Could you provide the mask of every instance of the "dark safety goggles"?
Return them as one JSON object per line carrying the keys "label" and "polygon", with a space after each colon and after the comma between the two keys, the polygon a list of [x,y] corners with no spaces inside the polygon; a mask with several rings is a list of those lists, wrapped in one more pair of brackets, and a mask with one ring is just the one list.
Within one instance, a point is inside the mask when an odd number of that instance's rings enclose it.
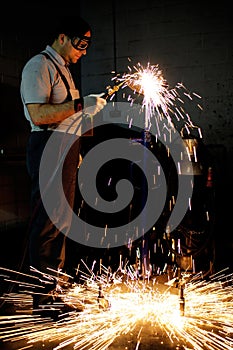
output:
{"label": "dark safety goggles", "polygon": [[72,39],[71,40],[72,45],[75,49],[80,50],[84,50],[88,48],[91,42],[91,38],[89,37],[83,36],[82,38],[76,37],[75,37]]}

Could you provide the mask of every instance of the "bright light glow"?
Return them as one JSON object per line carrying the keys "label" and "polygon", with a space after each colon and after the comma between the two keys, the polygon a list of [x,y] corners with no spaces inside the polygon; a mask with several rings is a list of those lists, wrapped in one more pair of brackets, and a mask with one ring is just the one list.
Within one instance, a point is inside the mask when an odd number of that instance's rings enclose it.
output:
{"label": "bright light glow", "polygon": [[[103,274],[98,277],[91,273],[89,277],[85,273],[83,276],[85,283],[81,285],[74,284],[68,291],[63,290],[61,294],[65,300],[75,304],[84,306],[83,311],[66,314],[58,321],[54,322],[50,319],[45,319],[28,314],[11,316],[0,316],[0,326],[9,324],[7,328],[1,328],[0,339],[5,342],[10,341],[18,341],[25,340],[28,347],[41,340],[46,347],[46,342],[55,343],[53,350],[64,349],[70,344],[75,349],[85,349],[102,350],[107,348],[119,337],[133,332],[140,328],[140,334],[137,338],[137,347],[143,340],[143,329],[150,328],[156,330],[160,329],[163,334],[161,341],[176,345],[177,344],[184,345],[183,349],[193,349],[197,350],[210,349],[231,350],[233,345],[233,294],[232,275],[220,272],[206,280],[202,278],[200,274],[193,276],[184,275],[185,287],[184,291],[185,299],[185,315],[181,317],[178,289],[166,284],[158,285],[156,275],[150,282],[135,279],[132,265],[128,271],[122,270],[110,276],[107,269],[102,265]],[[11,296],[16,304],[22,308],[22,303],[27,304],[30,293],[24,293]],[[105,303],[98,298],[98,291],[101,282]],[[10,294],[4,298],[10,298]]]}
{"label": "bright light glow", "polygon": [[[199,99],[201,98],[199,94],[187,90],[183,83],[177,83],[174,88],[170,88],[161,70],[158,65],[152,65],[148,62],[145,68],[140,62],[132,68],[128,66],[128,73],[124,73],[121,77],[118,76],[114,78],[121,82],[120,84],[122,88],[129,86],[134,93],[134,96],[127,96],[128,100],[133,104],[135,98],[135,94],[143,95],[143,99],[142,106],[145,111],[145,128],[149,130],[154,119],[158,129],[158,135],[161,132],[158,126],[159,122],[164,121],[168,122],[167,128],[174,129],[179,123],[180,128],[184,128],[188,133],[190,128],[197,128],[191,120],[189,113],[185,110],[184,105],[193,104],[195,99]],[[199,103],[196,103],[195,108],[202,109]]]}

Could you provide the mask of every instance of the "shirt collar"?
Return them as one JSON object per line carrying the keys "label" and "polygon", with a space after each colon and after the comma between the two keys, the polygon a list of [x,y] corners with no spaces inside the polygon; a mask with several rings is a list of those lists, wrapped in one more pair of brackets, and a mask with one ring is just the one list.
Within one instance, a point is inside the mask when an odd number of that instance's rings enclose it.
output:
{"label": "shirt collar", "polygon": [[67,65],[63,57],[59,54],[49,45],[47,45],[45,51],[51,56],[52,56],[53,59],[58,62],[58,64],[63,66],[67,66]]}

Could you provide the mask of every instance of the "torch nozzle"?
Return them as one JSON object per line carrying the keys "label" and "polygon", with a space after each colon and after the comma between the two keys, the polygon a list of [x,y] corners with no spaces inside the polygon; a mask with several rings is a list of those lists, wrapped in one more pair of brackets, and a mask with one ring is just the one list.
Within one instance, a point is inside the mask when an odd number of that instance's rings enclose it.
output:
{"label": "torch nozzle", "polygon": [[120,88],[124,83],[124,81],[120,83],[115,85],[112,88],[111,86],[107,87],[107,91],[105,95],[104,94],[103,98],[107,99],[120,89]]}

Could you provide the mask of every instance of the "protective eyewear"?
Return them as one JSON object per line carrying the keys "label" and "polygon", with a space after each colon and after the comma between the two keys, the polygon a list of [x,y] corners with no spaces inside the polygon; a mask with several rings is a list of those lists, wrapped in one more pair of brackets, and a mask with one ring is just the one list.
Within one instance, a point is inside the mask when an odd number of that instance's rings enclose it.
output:
{"label": "protective eyewear", "polygon": [[87,49],[91,42],[91,38],[89,37],[84,36],[81,38],[76,37],[72,39],[71,40],[72,45],[75,49],[79,50],[83,50]]}

